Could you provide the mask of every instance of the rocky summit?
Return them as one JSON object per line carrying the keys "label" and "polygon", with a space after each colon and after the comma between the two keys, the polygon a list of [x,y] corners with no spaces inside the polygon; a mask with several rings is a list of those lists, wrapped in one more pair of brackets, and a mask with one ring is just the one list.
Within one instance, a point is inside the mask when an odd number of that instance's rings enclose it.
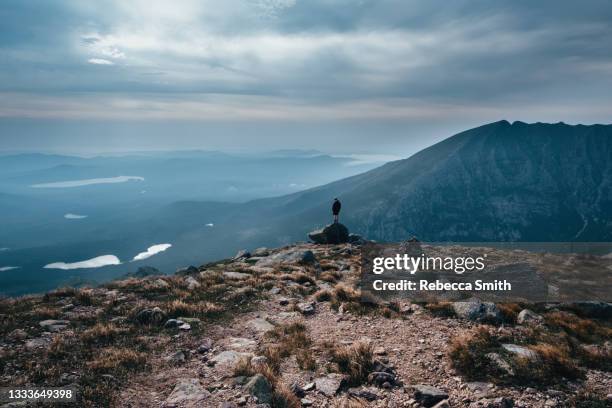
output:
{"label": "rocky summit", "polygon": [[335,223],[328,225],[322,229],[313,231],[308,234],[308,237],[314,242],[318,244],[338,244],[345,243],[349,241],[349,232],[347,227],[340,223]]}
{"label": "rocky summit", "polygon": [[[234,258],[180,270],[180,274],[131,277],[94,288],[60,288],[44,295],[0,300],[0,386],[74,387],[79,390],[78,406],[99,407],[427,407],[602,407],[611,405],[612,373],[611,327],[607,303],[547,304],[493,303],[471,298],[460,302],[414,303],[404,300],[389,302],[363,302],[358,284],[362,246],[350,243],[330,244],[324,228],[325,244],[296,244],[277,249],[242,251]],[[329,237],[346,239],[347,231],[338,223]],[[503,258],[503,249],[494,254]]]}

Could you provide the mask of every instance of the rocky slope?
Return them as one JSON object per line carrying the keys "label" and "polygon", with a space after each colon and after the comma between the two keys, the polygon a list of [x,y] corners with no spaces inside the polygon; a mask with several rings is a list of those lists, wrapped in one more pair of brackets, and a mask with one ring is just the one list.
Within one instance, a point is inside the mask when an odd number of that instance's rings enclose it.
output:
{"label": "rocky slope", "polygon": [[357,284],[361,246],[349,244],[331,245],[297,244],[273,250],[262,249],[237,254],[236,258],[179,271],[176,275],[130,278],[93,289],[61,289],[39,296],[3,300],[0,304],[0,385],[77,386],[80,406],[158,407],[367,407],[602,407],[610,405],[612,384],[610,305],[602,303],[586,306],[495,304],[468,302],[428,304],[394,303],[373,304],[362,300]]}

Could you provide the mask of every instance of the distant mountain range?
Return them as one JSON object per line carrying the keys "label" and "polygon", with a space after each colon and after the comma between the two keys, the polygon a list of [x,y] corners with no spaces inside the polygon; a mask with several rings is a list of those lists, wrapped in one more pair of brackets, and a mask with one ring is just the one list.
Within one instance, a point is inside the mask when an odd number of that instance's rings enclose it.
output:
{"label": "distant mountain range", "polygon": [[[374,240],[395,241],[415,236],[425,241],[560,241],[610,241],[612,237],[612,125],[573,126],[561,123],[552,124],[499,121],[457,134],[406,159],[388,163],[376,169],[322,186],[282,197],[254,201],[215,212],[221,224],[227,223],[235,239],[245,237],[277,244],[305,238],[307,232],[331,219],[330,205],[334,197],[339,197],[343,204],[341,219],[352,230]],[[211,206],[207,204],[184,203],[174,207],[195,216],[196,208],[201,204],[204,212],[211,214]]]}
{"label": "distant mountain range", "polygon": [[[376,241],[400,241],[414,236],[423,241],[502,242],[612,242],[612,125],[531,124],[499,121],[460,133],[403,160],[393,161],[368,171],[347,164],[350,160],[290,151],[245,158],[213,152],[181,154],[177,157],[159,156],[81,159],[43,156],[0,158],[0,222],[0,247],[11,248],[0,253],[0,267],[21,267],[0,273],[0,286],[5,294],[45,290],[67,281],[108,280],[148,265],[167,273],[190,264],[198,264],[233,255],[239,248],[276,247],[307,239],[307,232],[331,222],[331,201],[337,196],[343,204],[340,220],[354,232]],[[114,176],[120,175],[143,176],[146,180],[66,189],[32,189],[31,184]],[[65,271],[42,269],[51,262],[77,262],[112,253],[124,263],[116,266]],[[125,262],[152,245],[170,243],[169,250],[139,262]],[[287,195],[285,192],[323,183],[335,176],[340,180]],[[66,219],[68,213],[87,215],[81,219]],[[249,196],[268,197],[275,194],[280,196],[246,201]],[[347,172],[357,175],[342,179]],[[237,186],[237,193],[226,187]]]}

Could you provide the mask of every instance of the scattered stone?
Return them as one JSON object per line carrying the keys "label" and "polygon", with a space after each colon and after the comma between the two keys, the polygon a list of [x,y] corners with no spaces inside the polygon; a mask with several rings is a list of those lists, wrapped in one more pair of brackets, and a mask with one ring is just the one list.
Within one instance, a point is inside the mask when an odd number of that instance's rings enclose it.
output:
{"label": "scattered stone", "polygon": [[251,365],[255,368],[257,368],[264,367],[268,361],[267,357],[263,356],[255,356],[251,358]]}
{"label": "scattered stone", "polygon": [[151,309],[144,309],[137,313],[136,317],[136,321],[142,324],[147,324],[158,325],[162,323],[165,318],[165,313],[158,307]]}
{"label": "scattered stone", "polygon": [[518,315],[517,319],[517,323],[523,325],[537,325],[543,323],[543,317],[528,309],[523,309]]}
{"label": "scattered stone", "polygon": [[199,271],[200,270],[196,267],[192,265],[189,265],[191,266],[181,268],[177,270],[175,274],[180,276],[191,275],[197,274]]}
{"label": "scattered stone", "polygon": [[300,401],[303,407],[308,407],[313,405],[313,401],[310,400],[306,398],[302,398]]}
{"label": "scattered stone", "polygon": [[268,380],[261,374],[256,374],[258,375],[253,376],[245,386],[245,390],[255,397],[256,397],[259,403],[270,404],[272,400],[272,387]]}
{"label": "scattered stone", "polygon": [[187,351],[180,350],[165,358],[167,359],[165,360],[172,364],[181,364],[187,360],[189,356],[189,352]]}
{"label": "scattered stone", "polygon": [[194,277],[190,276],[189,275],[186,279],[185,277],[185,283],[187,286],[188,290],[194,290],[201,287],[201,285]]}
{"label": "scattered stone", "polygon": [[257,257],[264,257],[269,256],[270,252],[270,250],[265,247],[262,247],[255,249],[252,254],[252,256]]}
{"label": "scattered stone", "polygon": [[343,376],[339,374],[329,374],[325,377],[321,377],[314,380],[316,388],[319,392],[329,397],[331,397],[335,395],[341,387],[344,380]]}
{"label": "scattered stone", "polygon": [[58,332],[63,330],[66,329],[70,322],[66,320],[55,320],[49,319],[51,320],[46,320],[39,322],[39,325],[45,330],[51,332]]}
{"label": "scattered stone", "polygon": [[235,256],[234,256],[233,260],[238,260],[251,257],[251,255],[249,251],[242,249],[244,250],[239,250]]}
{"label": "scattered stone", "polygon": [[191,325],[188,323],[182,323],[178,328],[183,331],[187,331],[191,330]]}
{"label": "scattered stone", "polygon": [[466,384],[467,388],[475,394],[478,398],[488,397],[491,391],[491,389],[493,384],[492,383],[482,382],[469,382],[467,383]]}
{"label": "scattered stone", "polygon": [[74,309],[75,305],[71,303],[65,305],[61,307],[62,312],[66,312],[71,310]]}
{"label": "scattered stone", "polygon": [[203,354],[211,350],[212,348],[212,340],[210,339],[204,339],[200,345],[198,346],[197,351],[198,353]]}
{"label": "scattered stone", "polygon": [[284,306],[288,305],[289,303],[289,299],[282,297],[284,298],[279,299],[279,305]]}
{"label": "scattered stone", "polygon": [[312,383],[307,383],[303,388],[304,391],[308,392],[314,390],[316,386],[315,382],[310,382]]}
{"label": "scattered stone", "polygon": [[253,354],[249,353],[243,353],[229,350],[231,351],[224,351],[218,354],[210,360],[213,365],[227,367],[234,366],[240,359],[245,358],[251,358]]}
{"label": "scattered stone", "polygon": [[251,339],[238,337],[230,337],[227,342],[227,347],[232,350],[250,350],[254,349],[257,345],[256,341]]}
{"label": "scattered stone", "polygon": [[347,393],[351,396],[358,398],[364,399],[371,402],[379,398],[379,396],[376,391],[376,389],[358,388],[351,388],[347,390]]}
{"label": "scattered stone", "polygon": [[497,369],[499,371],[509,376],[514,376],[515,372],[508,362],[503,359],[501,355],[497,353],[492,352],[485,355]]}
{"label": "scattered stone", "polygon": [[313,231],[308,234],[309,239],[318,244],[336,244],[345,243],[349,241],[349,232],[347,227],[342,224],[338,223],[334,223],[328,225],[322,229]]}
{"label": "scattered stone", "polygon": [[231,280],[245,280],[251,277],[251,275],[246,273],[231,271],[226,271],[222,273],[224,277]]}
{"label": "scattered stone", "polygon": [[426,407],[431,407],[439,402],[448,398],[448,393],[445,392],[435,387],[427,385],[413,385],[414,397],[418,402]]}
{"label": "scattered stone", "polygon": [[277,295],[281,293],[281,289],[277,287],[274,287],[270,289],[269,292],[272,295]]}
{"label": "scattered stone", "polygon": [[532,350],[526,347],[520,346],[513,344],[502,344],[502,348],[507,351],[513,354],[530,360],[534,360],[538,358],[538,354]]}
{"label": "scattered stone", "polygon": [[383,356],[387,354],[386,350],[382,347],[378,346],[380,347],[375,347],[373,351],[374,354],[379,356]]}
{"label": "scattered stone", "polygon": [[194,378],[192,379],[180,379],[169,396],[165,401],[163,406],[167,408],[176,407],[194,408],[204,406],[206,401],[211,396],[210,392],[200,385],[199,380]]}
{"label": "scattered stone", "polygon": [[105,311],[101,308],[91,306],[77,306],[72,309],[64,313],[65,319],[70,320],[83,320],[96,319]]}
{"label": "scattered stone", "polygon": [[264,258],[258,261],[256,265],[261,267],[278,265],[279,264],[303,264],[307,265],[316,263],[316,258],[313,252],[309,250],[304,250],[288,249],[290,250],[285,250]]}
{"label": "scattered stone", "polygon": [[237,403],[239,406],[243,406],[247,404],[248,402],[248,401],[247,397],[243,396],[242,395],[239,399],[238,397]]}
{"label": "scattered stone", "polygon": [[176,328],[184,324],[185,323],[181,320],[177,319],[168,319],[164,325],[164,328],[170,329],[172,328]]}
{"label": "scattered stone", "polygon": [[170,284],[163,279],[159,278],[152,282],[151,286],[156,289],[166,289],[170,287]]}
{"label": "scattered stone", "polygon": [[470,408],[514,408],[514,401],[510,398],[502,397],[492,399],[482,399],[474,403],[470,404]]}
{"label": "scattered stone", "polygon": [[389,385],[391,385],[395,384],[395,377],[393,374],[386,372],[380,372],[376,371],[371,373],[368,376],[368,382],[375,385],[379,386],[383,386],[384,383],[389,383]]}
{"label": "scattered stone", "polygon": [[41,348],[47,348],[51,342],[51,339],[47,337],[41,337],[37,338],[31,339],[25,342],[25,348],[29,350],[33,350]]}
{"label": "scattered stone", "polygon": [[481,302],[478,298],[473,298],[466,301],[455,302],[451,304],[457,317],[472,321],[493,323],[502,321],[502,317],[501,313],[495,304],[491,302]]}
{"label": "scattered stone", "polygon": [[298,303],[296,306],[297,310],[304,315],[311,315],[315,313],[315,303],[308,302],[304,302],[302,303]]}
{"label": "scattered stone", "polygon": [[198,318],[188,317],[178,317],[178,320],[183,321],[183,322],[193,326],[195,325],[199,325],[201,322],[202,321]]}
{"label": "scattered stone", "polygon": [[253,330],[259,333],[264,333],[273,329],[274,329],[274,326],[266,320],[262,318],[256,318],[247,322],[246,325],[252,329]]}
{"label": "scattered stone", "polygon": [[219,408],[237,408],[238,406],[237,404],[233,402],[226,401],[221,403],[220,402]]}
{"label": "scattered stone", "polygon": [[9,340],[16,341],[24,340],[27,338],[27,334],[24,330],[20,329],[15,329],[8,334],[7,337]]}
{"label": "scattered stone", "polygon": [[299,398],[303,398],[305,395],[305,390],[297,383],[292,383],[290,387],[290,389],[294,395],[298,397]]}
{"label": "scattered stone", "polygon": [[60,380],[59,378],[60,385],[66,385],[74,383],[78,381],[79,377],[79,376],[76,372],[73,372],[69,373],[62,373],[60,376]]}

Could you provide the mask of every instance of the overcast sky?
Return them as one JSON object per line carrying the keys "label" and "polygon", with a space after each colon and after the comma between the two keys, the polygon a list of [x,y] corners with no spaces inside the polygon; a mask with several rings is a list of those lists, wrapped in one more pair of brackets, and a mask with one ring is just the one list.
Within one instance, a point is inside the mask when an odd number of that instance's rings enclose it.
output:
{"label": "overcast sky", "polygon": [[65,1],[3,0],[0,6],[0,151],[38,150],[88,153],[118,151],[197,148],[234,150],[296,148],[313,148],[331,152],[368,152],[405,155],[466,128],[502,119],[536,122],[609,123],[612,111],[612,6],[609,1],[544,1],[270,0],[167,0]]}

